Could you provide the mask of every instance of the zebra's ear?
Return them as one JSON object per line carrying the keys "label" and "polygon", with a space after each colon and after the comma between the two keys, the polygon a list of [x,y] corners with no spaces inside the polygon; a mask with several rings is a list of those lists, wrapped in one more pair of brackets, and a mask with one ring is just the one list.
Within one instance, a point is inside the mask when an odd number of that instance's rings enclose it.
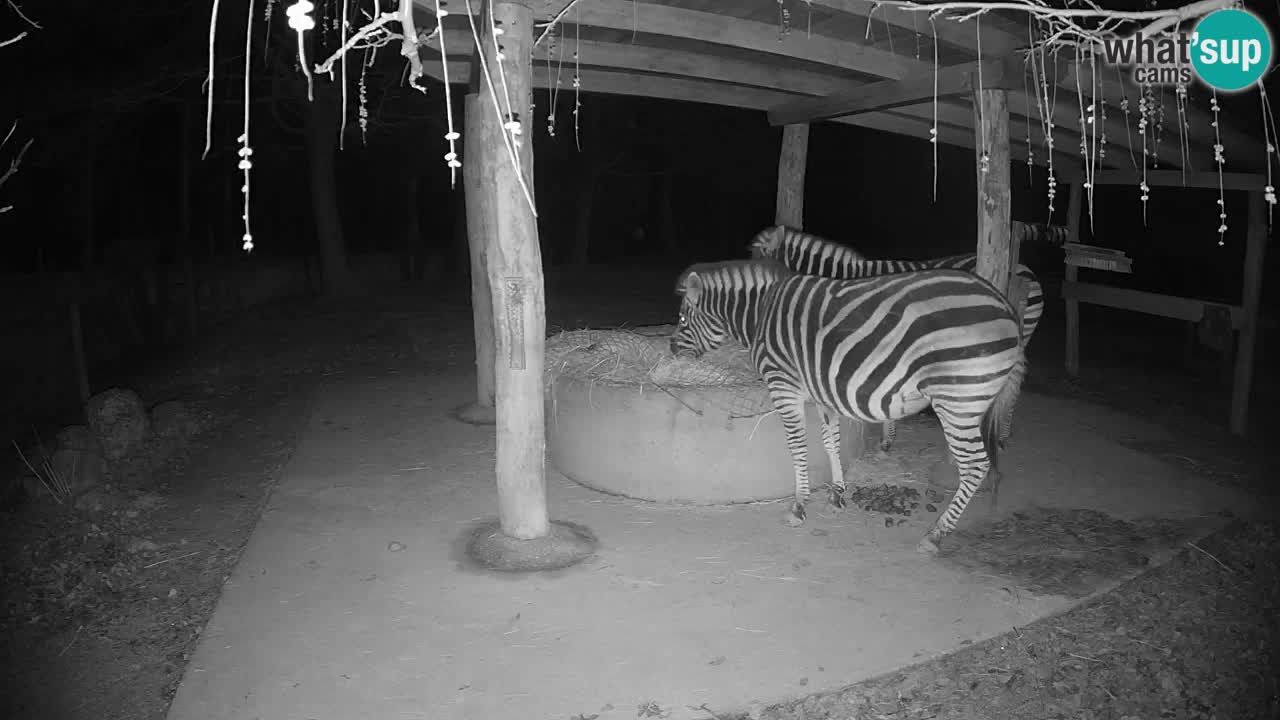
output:
{"label": "zebra's ear", "polygon": [[688,301],[692,303],[697,303],[704,289],[704,282],[700,275],[696,272],[690,272],[686,277],[681,289],[680,294]]}
{"label": "zebra's ear", "polygon": [[776,254],[781,248],[788,229],[785,224],[780,224],[768,230],[767,241],[767,246],[771,254]]}
{"label": "zebra's ear", "polygon": [[779,225],[769,227],[759,232],[748,247],[750,257],[754,259],[761,259],[775,255],[781,244],[781,240],[786,230],[785,226]]}

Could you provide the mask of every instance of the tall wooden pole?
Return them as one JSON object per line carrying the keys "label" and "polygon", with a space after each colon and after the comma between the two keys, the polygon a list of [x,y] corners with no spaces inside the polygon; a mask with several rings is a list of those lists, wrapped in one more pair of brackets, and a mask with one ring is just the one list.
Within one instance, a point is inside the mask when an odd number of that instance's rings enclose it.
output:
{"label": "tall wooden pole", "polygon": [[[548,536],[549,526],[546,507],[544,397],[545,298],[541,256],[533,207],[533,160],[532,71],[533,13],[526,0],[500,0],[491,4],[494,25],[504,31],[494,44],[489,23],[484,23],[480,46],[493,84],[482,78],[478,100],[483,127],[481,141],[494,144],[493,154],[482,170],[491,192],[481,194],[483,209],[494,222],[491,240],[484,245],[484,256],[493,304],[496,366],[497,450],[496,465],[500,523],[504,534],[517,539],[533,539]],[[504,130],[504,124],[519,121],[522,132],[518,136]],[[497,78],[499,62],[505,75],[505,87]],[[518,168],[508,148],[514,146]]]}
{"label": "tall wooden pole", "polygon": [[778,167],[777,192],[775,223],[799,229],[803,228],[805,177],[807,165],[807,153],[809,141],[809,124],[791,124],[784,127]]}
{"label": "tall wooden pole", "polygon": [[1003,89],[974,90],[977,189],[978,193],[977,214],[977,259],[976,274],[991,282],[1004,293],[1008,294],[1011,265],[1011,211],[1008,91]]}
{"label": "tall wooden pole", "polygon": [[[1065,367],[1068,374],[1073,377],[1079,376],[1080,367],[1079,301],[1072,298],[1066,298],[1066,348]],[[1077,182],[1070,185],[1069,192],[1067,235],[1066,243],[1078,243],[1083,201],[1083,183]],[[1078,266],[1068,264],[1065,269],[1065,282],[1074,284],[1078,279]]]}
{"label": "tall wooden pole", "polygon": [[1230,430],[1233,435],[1245,436],[1247,426],[1248,406],[1258,325],[1258,317],[1266,243],[1269,232],[1267,225],[1267,204],[1263,193],[1254,192],[1249,195],[1249,211],[1243,283],[1242,304],[1243,318],[1236,355],[1230,422]]}

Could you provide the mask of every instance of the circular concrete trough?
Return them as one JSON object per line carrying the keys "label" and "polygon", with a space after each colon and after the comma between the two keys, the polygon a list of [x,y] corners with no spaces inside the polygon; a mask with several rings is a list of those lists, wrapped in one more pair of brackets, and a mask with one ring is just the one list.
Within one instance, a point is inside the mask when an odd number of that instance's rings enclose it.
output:
{"label": "circular concrete trough", "polygon": [[[579,484],[608,493],[649,501],[691,504],[723,504],[777,499],[793,495],[795,477],[778,415],[770,412],[762,382],[755,380],[756,386],[679,386],[618,382],[559,374],[547,385],[546,410],[548,457],[553,468]],[[811,407],[807,415],[811,486],[817,488],[829,481],[830,472],[817,414]],[[742,404],[743,393],[756,395],[764,413],[738,418],[727,409]],[[665,344],[670,325],[654,329],[640,328],[637,332]]]}

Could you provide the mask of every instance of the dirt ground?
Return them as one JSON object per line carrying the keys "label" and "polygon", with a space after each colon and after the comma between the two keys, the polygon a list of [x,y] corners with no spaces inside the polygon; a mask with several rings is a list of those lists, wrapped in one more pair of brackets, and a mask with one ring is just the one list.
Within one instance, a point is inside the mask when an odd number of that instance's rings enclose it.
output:
{"label": "dirt ground", "polygon": [[[403,294],[377,301],[353,301],[338,307],[301,301],[274,307],[214,333],[173,367],[126,381],[150,402],[181,398],[202,418],[203,433],[134,474],[116,478],[95,511],[74,513],[43,501],[10,505],[0,514],[0,630],[4,635],[0,717],[152,720],[163,718],[194,646],[283,466],[289,461],[317,379],[336,372],[376,375],[418,363],[424,355],[456,357],[463,368],[470,362],[469,311],[461,298]],[[959,538],[972,549],[1003,547],[1032,527],[1052,550],[1033,562],[1008,562],[997,571],[1069,596],[1090,572],[1104,575],[1147,562],[1154,538],[1178,549],[1169,561],[1083,606],[957,653],[837,691],[750,712],[763,718],[1279,718],[1280,567],[1275,526],[1238,522],[1208,537],[1188,539],[1179,528],[1136,525],[1080,513],[1018,517]],[[1060,331],[1049,324],[1037,334],[1030,389],[1113,403],[1169,427],[1176,441],[1137,449],[1181,462],[1224,484],[1263,488],[1273,466],[1259,448],[1229,439],[1213,419],[1221,408],[1196,401],[1222,392],[1195,382],[1186,405],[1168,401],[1175,378],[1125,368],[1102,357],[1079,381],[1061,376]],[[619,291],[618,283],[568,284],[548,301],[551,326],[666,323],[675,303]],[[637,717],[661,717],[671,710],[655,705],[636,707]],[[709,720],[731,717],[703,708]]]}

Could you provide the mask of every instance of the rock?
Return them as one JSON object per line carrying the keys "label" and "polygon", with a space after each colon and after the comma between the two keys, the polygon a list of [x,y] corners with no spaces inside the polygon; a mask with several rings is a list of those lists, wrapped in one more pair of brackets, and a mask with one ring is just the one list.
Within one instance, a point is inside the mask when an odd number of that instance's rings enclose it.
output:
{"label": "rock", "polygon": [[120,508],[122,504],[120,498],[108,491],[105,487],[99,486],[87,490],[76,499],[74,506],[76,510],[92,516],[100,515],[112,512]]}
{"label": "rock", "polygon": [[167,438],[187,438],[197,433],[200,429],[198,419],[191,413],[183,402],[178,400],[174,400],[158,404],[151,409],[151,425],[155,435]]}
{"label": "rock", "polygon": [[85,451],[90,451],[102,455],[103,451],[102,444],[89,428],[83,425],[67,426],[56,434],[56,448],[63,449]]}
{"label": "rock", "polygon": [[58,476],[71,496],[76,496],[91,488],[101,484],[107,469],[105,460],[99,452],[60,448],[54,452],[50,465]]}
{"label": "rock", "polygon": [[1183,683],[1181,677],[1173,670],[1166,667],[1161,667],[1156,674],[1156,679],[1162,690],[1167,698],[1172,699],[1180,698],[1183,691]]}
{"label": "rock", "polygon": [[90,398],[85,409],[89,427],[101,443],[106,459],[111,461],[120,460],[142,449],[151,435],[150,418],[139,396],[131,390],[113,388]]}
{"label": "rock", "polygon": [[126,551],[131,554],[135,554],[147,552],[154,552],[159,550],[160,546],[156,543],[145,538],[138,537],[134,537],[127,542]]}

